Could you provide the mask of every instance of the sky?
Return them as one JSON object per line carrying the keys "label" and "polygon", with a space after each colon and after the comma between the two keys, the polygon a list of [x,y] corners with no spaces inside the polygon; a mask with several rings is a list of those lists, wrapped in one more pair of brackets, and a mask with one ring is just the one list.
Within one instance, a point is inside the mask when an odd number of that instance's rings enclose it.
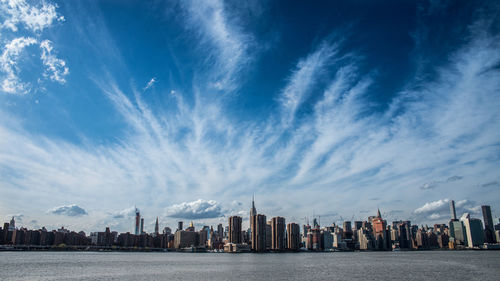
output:
{"label": "sky", "polygon": [[177,221],[194,221],[196,226],[226,224],[230,215],[241,215],[246,228],[253,195],[258,213],[302,224],[316,216],[323,226],[348,220],[364,220],[379,209],[386,220],[410,220],[417,225],[449,222],[449,200],[456,200],[457,215],[467,212],[481,219],[480,205],[491,205],[494,218],[500,217],[500,13],[499,1],[58,1],[0,0],[0,218],[7,222],[14,215],[18,226],[54,229],[63,226],[74,230],[101,231],[108,226],[113,230],[134,232],[134,206],[140,209],[147,231],[153,231],[156,216],[161,225],[175,229]]}

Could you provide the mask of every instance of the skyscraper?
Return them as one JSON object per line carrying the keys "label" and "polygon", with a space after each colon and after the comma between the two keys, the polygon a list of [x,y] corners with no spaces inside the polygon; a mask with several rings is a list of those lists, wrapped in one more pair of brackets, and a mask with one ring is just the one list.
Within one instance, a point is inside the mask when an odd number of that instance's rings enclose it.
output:
{"label": "skyscraper", "polygon": [[454,200],[451,200],[449,204],[450,204],[451,219],[453,220],[457,220],[455,207],[455,203]]}
{"label": "skyscraper", "polygon": [[231,216],[229,219],[229,243],[241,244],[242,242],[242,218],[238,216]]}
{"label": "skyscraper", "polygon": [[183,230],[183,223],[184,222],[180,221],[179,220],[178,225],[177,231]]}
{"label": "skyscraper", "polygon": [[285,237],[286,236],[285,229],[285,218],[281,217],[274,217],[273,219],[272,217],[271,230],[272,237],[271,240],[271,248],[276,251],[280,251],[285,250],[286,246],[286,242]]}
{"label": "skyscraper", "polygon": [[155,235],[158,236],[159,234],[159,224],[158,217],[156,218],[155,229]]}
{"label": "skyscraper", "polygon": [[217,230],[217,234],[220,241],[222,241],[224,237],[224,229],[222,224],[218,224]]}
{"label": "skyscraper", "polygon": [[482,245],[484,242],[484,234],[482,222],[480,219],[472,218],[471,219],[469,215],[465,216],[463,220],[466,231],[467,239],[467,246],[470,248]]}
{"label": "skyscraper", "polygon": [[144,218],[141,218],[140,223],[140,234],[143,234],[144,232]]}
{"label": "skyscraper", "polygon": [[135,235],[139,235],[140,234],[139,230],[140,232],[140,220],[141,220],[140,216],[140,212],[138,208],[135,208],[136,217],[135,218]]}
{"label": "skyscraper", "polygon": [[251,231],[252,239],[252,250],[256,252],[265,252],[266,250],[266,215],[256,214],[251,217],[251,223],[252,227]]}
{"label": "skyscraper", "polygon": [[485,235],[486,243],[496,243],[496,239],[495,235],[494,228],[490,206],[486,205],[482,205],[482,209],[484,224],[484,231]]}
{"label": "skyscraper", "polygon": [[381,214],[379,209],[376,217],[372,218],[372,224],[374,235],[376,247],[376,249],[381,250],[388,250],[389,248],[388,242],[390,241],[388,233],[386,229],[387,225],[386,221],[382,219]]}
{"label": "skyscraper", "polygon": [[300,235],[300,227],[298,224],[294,223],[289,223],[287,226],[287,249],[295,251],[299,250],[300,246],[300,240],[301,242]]}

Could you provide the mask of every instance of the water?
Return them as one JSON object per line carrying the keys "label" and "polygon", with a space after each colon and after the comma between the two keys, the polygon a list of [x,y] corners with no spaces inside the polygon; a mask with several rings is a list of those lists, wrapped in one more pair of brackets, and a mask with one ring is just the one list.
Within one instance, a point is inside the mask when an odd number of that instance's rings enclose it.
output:
{"label": "water", "polygon": [[385,252],[321,253],[257,254],[171,253],[81,252],[0,252],[0,280],[301,280],[474,280],[500,280],[500,251],[430,251],[426,252]]}

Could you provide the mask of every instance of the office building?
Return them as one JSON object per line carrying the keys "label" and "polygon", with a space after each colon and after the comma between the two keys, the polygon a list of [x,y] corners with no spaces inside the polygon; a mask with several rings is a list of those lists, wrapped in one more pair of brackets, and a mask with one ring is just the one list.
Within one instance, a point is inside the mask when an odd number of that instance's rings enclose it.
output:
{"label": "office building", "polygon": [[266,231],[267,225],[266,220],[266,216],[261,214],[258,214],[251,217],[251,223],[252,227],[251,231],[252,241],[252,250],[256,252],[265,252],[266,250]]}
{"label": "office building", "polygon": [[136,213],[135,220],[135,235],[139,235],[140,233],[140,222],[141,218],[139,209],[137,208],[135,208],[135,215]]}
{"label": "office building", "polygon": [[229,219],[229,243],[240,244],[242,243],[242,218],[238,216],[231,216]]}
{"label": "office building", "polygon": [[271,249],[275,251],[281,251],[285,250],[286,246],[286,234],[285,230],[286,226],[285,222],[285,218],[281,217],[274,217],[271,221],[271,230],[272,238]]}
{"label": "office building", "polygon": [[463,216],[463,220],[466,232],[467,238],[467,246],[470,248],[482,245],[484,244],[484,234],[482,222],[480,219],[472,218],[471,219],[469,214],[466,214]]}
{"label": "office building", "polygon": [[289,223],[287,226],[287,247],[289,250],[296,251],[300,249],[300,245],[301,241],[300,236],[300,227],[298,224],[294,223]]}
{"label": "office building", "polygon": [[487,205],[483,205],[482,208],[483,218],[484,224],[485,242],[488,243],[496,243],[497,241],[495,235],[493,222],[491,210],[491,207]]}
{"label": "office building", "polygon": [[453,220],[457,220],[455,205],[455,204],[454,200],[451,200],[449,204],[450,204],[450,208],[451,218]]}

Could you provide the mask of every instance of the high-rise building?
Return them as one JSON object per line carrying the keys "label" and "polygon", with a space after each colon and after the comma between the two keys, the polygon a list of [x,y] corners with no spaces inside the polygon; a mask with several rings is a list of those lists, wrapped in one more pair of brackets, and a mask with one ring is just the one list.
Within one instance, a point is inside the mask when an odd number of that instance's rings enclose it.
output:
{"label": "high-rise building", "polygon": [[179,220],[178,225],[177,231],[183,230],[183,223],[184,222],[180,221]]}
{"label": "high-rise building", "polygon": [[287,226],[287,248],[290,250],[296,251],[300,249],[300,245],[301,241],[300,236],[300,227],[298,224],[294,223],[289,223]]}
{"label": "high-rise building", "polygon": [[487,205],[483,205],[482,208],[483,217],[484,223],[484,230],[486,243],[496,243],[496,239],[494,229],[493,221],[491,211],[491,207]]}
{"label": "high-rise building", "polygon": [[140,227],[140,234],[143,234],[144,232],[144,218],[141,218]]}
{"label": "high-rise building", "polygon": [[231,216],[229,219],[229,243],[240,244],[242,243],[242,218],[238,216]]}
{"label": "high-rise building", "polygon": [[15,218],[13,215],[9,225],[8,230],[8,231],[12,231],[16,230],[15,223]]}
{"label": "high-rise building", "polygon": [[274,217],[271,221],[271,233],[272,235],[271,242],[272,240],[271,247],[274,251],[280,251],[285,250],[286,246],[286,242],[285,237],[286,237],[285,228],[286,227],[285,222],[285,218],[281,217]]}
{"label": "high-rise building", "polygon": [[135,214],[136,212],[135,221],[135,235],[139,235],[140,234],[139,230],[140,232],[140,222],[141,218],[139,209],[137,208],[135,208]]}
{"label": "high-rise building", "polygon": [[159,224],[158,217],[156,218],[155,227],[155,235],[158,236],[159,234]]}
{"label": "high-rise building", "polygon": [[266,220],[266,216],[261,214],[256,214],[251,217],[251,223],[252,229],[251,227],[252,245],[252,250],[256,252],[265,252],[266,250],[266,227],[267,225]]}
{"label": "high-rise building", "polygon": [[455,220],[451,220],[450,222],[450,226],[449,231],[450,235],[454,240],[456,244],[461,245],[467,245],[467,239],[465,227],[463,221]]}
{"label": "high-rise building", "polygon": [[387,227],[387,223],[386,221],[382,219],[380,211],[378,209],[377,216],[373,217],[372,220],[372,226],[375,240],[376,248],[376,249],[381,250],[387,250],[390,248],[388,244],[389,244],[390,238],[388,234]]}
{"label": "high-rise building", "polygon": [[466,213],[461,219],[463,222],[465,227],[467,238],[467,246],[470,248],[482,245],[484,242],[484,234],[482,222],[480,219],[472,218],[470,218],[470,215]]}
{"label": "high-rise building", "polygon": [[222,224],[218,224],[217,230],[217,234],[220,241],[222,241],[224,237],[224,229]]}
{"label": "high-rise building", "polygon": [[450,208],[451,218],[453,220],[457,220],[455,207],[455,203],[454,200],[451,200],[449,204],[450,204]]}

